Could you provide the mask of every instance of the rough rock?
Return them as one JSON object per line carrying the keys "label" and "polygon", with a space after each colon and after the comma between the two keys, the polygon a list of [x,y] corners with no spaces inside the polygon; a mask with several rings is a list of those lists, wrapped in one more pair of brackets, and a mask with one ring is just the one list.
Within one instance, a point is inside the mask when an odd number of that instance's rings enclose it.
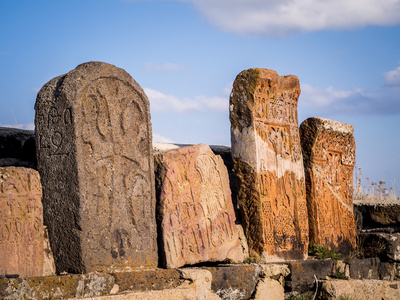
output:
{"label": "rough rock", "polygon": [[400,233],[371,232],[365,233],[359,233],[359,240],[361,240],[364,257],[374,257],[376,256],[383,260],[388,261],[400,261]]}
{"label": "rough rock", "polygon": [[399,201],[386,201],[382,202],[362,201],[354,201],[354,211],[358,213],[359,217],[359,221],[361,229],[367,230],[374,229],[388,229],[390,228],[392,232],[400,232],[400,205]]}
{"label": "rough rock", "polygon": [[157,217],[159,229],[160,261],[162,266],[169,268],[174,268],[189,264],[211,261],[224,261],[228,259],[235,262],[242,262],[244,257],[235,222],[235,216],[230,193],[228,174],[221,157],[214,155],[208,145],[200,144],[159,153],[155,157],[156,169]]}
{"label": "rough rock", "polygon": [[152,138],[149,105],[149,101],[140,86],[123,70],[109,64],[98,62],[91,62],[80,65],[68,73],[52,79],[39,90],[35,106],[36,113],[35,120],[38,169],[41,175],[43,190],[44,223],[48,228],[51,246],[53,250],[57,272],[81,273],[96,271],[121,271],[139,267],[146,268],[154,268],[158,264],[155,213],[154,164],[152,153]]}
{"label": "rough rock", "polygon": [[224,265],[226,266],[208,267],[203,267],[212,273],[212,283],[211,287],[212,291],[218,295],[223,299],[249,299],[253,294],[260,276],[261,268],[257,265]]}
{"label": "rough rock", "polygon": [[365,300],[388,299],[400,299],[400,281],[360,280],[327,280],[322,283],[321,290],[317,299],[344,299]]}
{"label": "rough rock", "polygon": [[316,276],[318,280],[324,279],[331,274],[333,267],[333,263],[331,259],[327,259],[323,260],[317,260],[295,261],[287,263],[289,267],[290,271],[290,275],[286,279],[285,291],[292,292],[302,293],[310,291],[315,291],[316,287],[315,285],[316,281],[314,276]]}
{"label": "rough rock", "polygon": [[254,296],[254,300],[266,300],[264,299],[273,300],[283,300],[284,298],[284,289],[280,283],[276,280],[275,280],[268,278],[263,278],[258,282]]}
{"label": "rough rock", "polygon": [[39,173],[32,169],[20,167],[0,167],[0,271],[0,275],[39,276],[43,275],[44,249],[43,209],[41,201],[42,191]]}
{"label": "rough rock", "polygon": [[355,250],[356,244],[355,224],[353,210],[353,173],[355,162],[355,140],[353,134],[354,126],[322,118],[313,117],[305,120],[300,127],[300,136],[303,153],[306,179],[307,205],[309,218],[310,240],[319,245],[324,246],[330,251],[334,250],[346,255]]}
{"label": "rough rock", "polygon": [[397,264],[392,264],[387,262],[383,262],[377,257],[373,257],[371,258],[366,258],[360,259],[354,258],[349,261],[350,278],[355,279],[372,279],[389,280],[393,280],[398,277],[399,271]]}
{"label": "rough rock", "polygon": [[279,76],[274,70],[260,69],[251,69],[241,72],[235,79],[230,99],[230,110],[232,154],[238,187],[238,201],[241,209],[243,226],[248,240],[250,252],[258,253],[264,261],[303,259],[307,257],[308,241],[308,223],[306,199],[304,169],[299,135],[297,111],[297,103],[300,92],[299,80],[295,75]]}
{"label": "rough rock", "polygon": [[34,131],[32,130],[24,130],[13,128],[0,127],[0,167],[13,166],[18,166],[32,168],[36,168],[37,164],[36,159],[36,153]]}

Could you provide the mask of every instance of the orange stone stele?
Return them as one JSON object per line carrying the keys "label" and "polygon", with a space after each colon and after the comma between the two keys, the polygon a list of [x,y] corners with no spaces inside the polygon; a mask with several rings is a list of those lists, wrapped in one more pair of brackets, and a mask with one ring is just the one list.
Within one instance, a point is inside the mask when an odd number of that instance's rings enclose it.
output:
{"label": "orange stone stele", "polygon": [[275,71],[266,69],[250,69],[242,72],[235,79],[230,99],[230,111],[232,154],[238,185],[238,201],[242,212],[243,224],[249,246],[249,250],[259,254],[264,261],[303,259],[307,258],[308,244],[308,222],[306,202],[304,169],[298,129],[297,103],[300,92],[299,80],[295,75],[279,76]]}
{"label": "orange stone stele", "polygon": [[41,201],[42,193],[39,174],[36,170],[20,167],[5,167],[0,169],[0,275],[12,275],[17,274],[22,277],[43,276],[44,247],[43,224],[43,210]]}
{"label": "orange stone stele", "polygon": [[303,150],[306,179],[307,197],[307,205],[309,214],[310,240],[317,244],[325,246],[330,250],[335,250],[348,255],[356,246],[355,225],[353,211],[353,171],[355,163],[355,142],[352,125],[315,117],[306,119],[300,126],[301,141]]}
{"label": "orange stone stele", "polygon": [[184,265],[210,261],[224,261],[228,259],[234,262],[243,262],[244,256],[235,222],[235,215],[230,193],[228,172],[221,157],[214,154],[208,145],[201,144],[160,153],[155,156],[157,201],[157,215],[159,230],[159,250],[161,266],[169,268],[176,268]]}

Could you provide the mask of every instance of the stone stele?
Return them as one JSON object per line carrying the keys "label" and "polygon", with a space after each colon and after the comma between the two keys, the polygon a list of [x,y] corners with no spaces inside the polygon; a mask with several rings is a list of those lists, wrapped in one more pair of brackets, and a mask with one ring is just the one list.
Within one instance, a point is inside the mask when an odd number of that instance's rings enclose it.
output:
{"label": "stone stele", "polygon": [[118,271],[141,267],[146,268],[156,267],[158,263],[155,214],[154,167],[152,152],[152,138],[148,97],[127,72],[112,65],[100,62],[88,62],[80,65],[75,69],[64,75],[54,78],[42,87],[38,94],[35,107],[36,113],[35,121],[38,168],[41,175],[43,190],[44,221],[49,231],[50,244],[53,250],[57,273],[63,272],[76,273],[99,271]]}
{"label": "stone stele", "polygon": [[300,92],[299,80],[295,75],[280,76],[273,70],[256,68],[243,71],[236,77],[230,99],[230,111],[232,154],[238,186],[238,201],[241,209],[245,233],[248,240],[250,255],[255,252],[265,261],[273,261],[295,259],[303,259],[307,257],[308,243],[308,222],[306,202],[304,169],[298,129],[297,103]]}
{"label": "stone stele", "polygon": [[305,120],[300,127],[301,142],[303,151],[306,178],[307,204],[309,216],[310,240],[317,244],[325,246],[330,250],[336,250],[344,254],[349,254],[356,246],[356,239],[353,209],[353,171],[355,163],[355,140],[353,134],[353,126],[335,121],[321,118],[313,117]]}
{"label": "stone stele", "polygon": [[156,169],[157,211],[157,217],[159,224],[160,261],[163,267],[174,268],[189,264],[211,261],[224,261],[228,259],[234,262],[242,262],[244,258],[243,252],[235,224],[235,215],[230,193],[228,172],[221,157],[214,155],[209,146],[202,144],[159,153],[155,155]]}
{"label": "stone stele", "polygon": [[0,275],[18,275],[24,277],[39,276],[43,276],[44,247],[43,226],[43,210],[41,201],[42,193],[39,174],[36,170],[20,167],[0,167]]}

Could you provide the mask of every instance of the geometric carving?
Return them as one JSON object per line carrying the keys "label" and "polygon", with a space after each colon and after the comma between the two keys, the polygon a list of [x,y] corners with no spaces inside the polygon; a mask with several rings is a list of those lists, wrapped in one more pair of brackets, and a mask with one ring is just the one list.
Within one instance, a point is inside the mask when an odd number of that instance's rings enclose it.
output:
{"label": "geometric carving", "polygon": [[308,223],[305,190],[304,171],[298,126],[297,103],[300,92],[299,80],[295,75],[279,76],[275,71],[266,69],[250,69],[242,72],[236,77],[230,99],[230,113],[232,152],[238,184],[238,199],[242,214],[244,227],[250,249],[261,255],[264,260],[302,259],[307,257],[308,243]]}
{"label": "geometric carving", "polygon": [[156,168],[157,210],[157,217],[159,229],[160,259],[162,266],[169,268],[174,268],[189,264],[211,261],[223,261],[227,259],[237,262],[242,262],[244,257],[235,223],[235,215],[230,193],[228,172],[220,156],[215,156],[208,145],[201,144],[159,153],[155,156]]}
{"label": "geometric carving", "polygon": [[64,272],[77,273],[97,271],[107,271],[126,270],[137,267],[157,267],[154,176],[154,164],[152,154],[152,138],[149,107],[149,101],[140,86],[123,70],[109,64],[98,62],[90,62],[81,65],[67,74],[54,78],[45,85],[38,94],[35,107],[36,113],[36,132],[38,167],[42,179],[43,189],[44,221],[48,228],[51,246],[53,250],[57,273]]}
{"label": "geometric carving", "polygon": [[353,126],[348,124],[326,119],[314,117],[306,119],[300,126],[301,141],[304,155],[304,162],[306,178],[307,202],[309,216],[310,238],[314,243],[325,246],[330,250],[338,251],[344,254],[348,254],[356,248],[356,239],[353,209],[353,171],[355,163],[355,140],[353,134]]}
{"label": "geometric carving", "polygon": [[43,245],[44,241],[43,234],[43,210],[41,201],[42,191],[40,181],[39,174],[36,170],[20,167],[0,167],[0,275],[8,275],[17,274],[22,277],[37,276],[43,276],[43,268],[44,252]]}

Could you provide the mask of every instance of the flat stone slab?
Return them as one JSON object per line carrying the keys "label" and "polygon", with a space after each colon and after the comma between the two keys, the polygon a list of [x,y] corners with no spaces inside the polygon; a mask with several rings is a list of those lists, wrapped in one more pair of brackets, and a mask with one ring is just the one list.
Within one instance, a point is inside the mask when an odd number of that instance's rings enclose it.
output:
{"label": "flat stone slab", "polygon": [[228,259],[234,262],[242,262],[244,258],[243,252],[235,222],[235,215],[230,194],[228,173],[220,156],[214,155],[209,146],[201,144],[194,146],[184,147],[160,153],[155,156],[157,200],[157,215],[159,230],[160,260],[162,267],[174,268],[189,264],[214,261],[224,261]]}
{"label": "flat stone slab", "polygon": [[253,264],[245,265],[223,265],[212,267],[169,269],[139,270],[130,272],[107,273],[71,274],[66,275],[22,278],[10,278],[0,277],[0,299],[19,299],[23,300],[40,299],[108,299],[112,300],[119,299],[158,299],[162,300],[195,299],[238,299],[250,299],[255,293],[256,286],[260,283],[257,297],[262,297],[262,291],[268,286],[276,288],[280,296],[282,290],[279,286],[278,277],[289,275],[287,266],[268,264],[263,265]]}
{"label": "flat stone slab", "polygon": [[177,270],[148,270],[128,272],[124,272],[112,274],[102,273],[93,273],[82,275],[75,274],[71,275],[50,276],[25,278],[0,278],[0,298],[15,299],[63,299],[70,298],[91,297],[121,293],[128,291],[150,291],[175,288],[181,285],[184,281]]}

